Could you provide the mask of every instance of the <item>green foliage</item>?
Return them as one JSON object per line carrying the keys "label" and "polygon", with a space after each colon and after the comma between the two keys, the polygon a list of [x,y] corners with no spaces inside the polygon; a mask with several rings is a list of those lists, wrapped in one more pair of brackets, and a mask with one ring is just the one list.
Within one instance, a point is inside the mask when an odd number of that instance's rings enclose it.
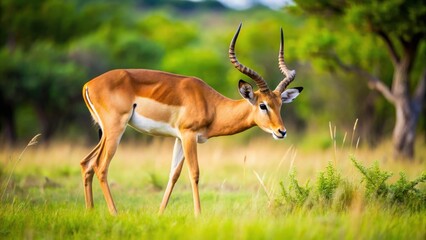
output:
{"label": "green foliage", "polygon": [[387,196],[389,188],[386,182],[393,174],[389,172],[383,171],[379,168],[378,162],[375,162],[373,166],[369,167],[370,168],[365,167],[355,160],[355,158],[351,158],[351,159],[355,166],[361,173],[363,176],[363,181],[365,182],[366,192],[367,196],[378,197]]}
{"label": "green foliage", "polygon": [[[164,54],[162,47],[158,44],[146,38],[139,32],[134,31],[129,33],[125,28],[116,28],[104,27],[97,32],[88,36],[75,44],[72,51],[75,56],[81,60],[85,67],[97,66],[96,74],[100,74],[106,71],[117,68],[152,68],[154,69],[159,67],[159,63]],[[101,58],[101,64],[97,63]]]}
{"label": "green foliage", "polygon": [[[347,116],[358,116],[362,122],[368,122],[369,128],[362,130],[369,133],[373,139],[372,133],[379,135],[387,131],[383,130],[384,126],[392,125],[395,114],[391,111],[392,103],[385,104],[383,99],[376,97],[374,93],[367,94],[367,101],[352,101],[351,99],[365,98],[368,90],[366,78],[359,73],[363,72],[380,79],[386,86],[392,86],[393,75],[396,63],[392,58],[408,59],[412,62],[414,67],[405,73],[410,81],[403,86],[416,86],[424,69],[425,55],[420,46],[425,44],[426,28],[426,6],[420,0],[410,1],[393,0],[385,1],[376,0],[370,1],[345,0],[335,1],[295,0],[296,5],[292,9],[294,13],[305,16],[307,20],[305,28],[309,34],[301,35],[298,55],[309,61],[319,73],[331,73],[335,75],[333,84],[325,84],[328,91],[332,85],[333,90],[328,92],[335,92],[336,96],[328,95],[330,99],[338,99],[345,104],[344,108],[351,108],[353,113],[339,114],[338,109],[342,108],[336,100],[327,102],[335,104],[337,110],[330,106],[324,106],[327,110],[331,109],[337,116],[339,121]],[[372,111],[376,113],[377,118],[373,118],[367,113]],[[340,99],[343,91],[348,99]],[[318,86],[319,91],[325,91],[323,86]]]}
{"label": "green foliage", "polygon": [[[43,40],[62,44],[67,42],[74,38],[86,34],[96,28],[102,23],[105,23],[109,17],[100,19],[99,15],[94,15],[93,5],[86,5],[78,8],[74,1],[48,0],[39,1],[11,0],[0,1],[0,24],[2,27],[0,33],[5,38],[0,38],[0,45],[6,44],[22,46],[26,48],[31,46],[36,41]],[[105,12],[97,12],[104,17],[109,16]],[[113,8],[103,10],[112,10]],[[118,10],[116,5],[115,10]]]}
{"label": "green foliage", "polygon": [[395,183],[389,186],[389,190],[388,199],[392,202],[396,204],[409,204],[411,207],[418,208],[424,207],[424,203],[426,202],[426,192],[418,189],[415,187],[420,183],[426,183],[426,173],[424,173],[419,177],[411,181],[407,180],[405,173],[401,172],[399,180]]}
{"label": "green foliage", "polygon": [[[382,20],[382,14],[370,15],[376,11],[380,13],[390,11],[385,24],[395,17],[404,23],[394,31],[406,33],[412,22],[416,22],[413,31],[420,32],[424,25],[422,18],[424,6],[400,1],[361,3],[354,4],[350,1],[300,1],[300,7],[313,9],[329,21],[325,22],[309,17],[292,14],[287,8],[280,11],[257,8],[241,11],[211,9],[207,7],[200,9],[193,7],[199,2],[184,3],[191,8],[173,8],[174,4],[167,1],[150,1],[50,0],[0,0],[0,109],[11,109],[9,115],[20,140],[46,128],[57,129],[72,128],[72,135],[77,136],[92,126],[86,122],[90,118],[81,98],[81,85],[92,78],[114,68],[140,68],[157,69],[198,77],[226,96],[240,98],[236,88],[239,79],[250,80],[230,65],[227,55],[228,44],[240,20],[244,25],[236,47],[239,60],[262,75],[273,89],[283,77],[277,67],[277,57],[279,38],[279,28],[283,27],[285,38],[285,57],[288,65],[297,70],[297,79],[291,86],[303,86],[307,90],[291,105],[286,105],[283,113],[286,124],[290,128],[297,127],[299,131],[310,125],[314,129],[332,119],[337,122],[349,122],[356,117],[377,129],[377,133],[385,132],[393,122],[394,113],[382,99],[369,95],[366,101],[358,101],[366,96],[367,86],[359,82],[365,80],[337,71],[337,65],[318,57],[322,54],[336,53],[345,61],[363,67],[389,84],[392,79],[392,66],[382,42],[376,37],[357,31],[365,28],[364,19]],[[412,82],[416,82],[422,72],[426,46],[423,42],[413,68]],[[0,138],[4,140],[6,116],[0,116]],[[372,119],[365,114],[371,106],[377,114]],[[334,20],[342,14],[347,14],[343,21]],[[59,116],[60,120],[48,122],[48,119]],[[29,126],[27,122],[37,122]],[[52,134],[44,134],[47,139]],[[390,26],[396,25],[394,20]]]}
{"label": "green foliage", "polygon": [[[426,7],[423,1],[419,0],[409,1],[402,1],[398,0],[388,1],[366,1],[361,4],[351,4],[351,7],[346,9],[347,21],[353,24],[362,30],[371,31],[382,31],[388,33],[393,36],[398,36],[407,40],[419,34],[425,37],[426,31]],[[349,5],[353,1],[348,1]]]}
{"label": "green foliage", "polygon": [[324,172],[320,172],[319,175],[317,179],[317,189],[319,196],[327,201],[329,201],[332,199],[335,192],[341,182],[341,177],[340,175],[334,167],[333,163],[329,162]]}
{"label": "green foliage", "polygon": [[[119,7],[115,8],[114,14],[105,15],[105,11],[96,11],[94,5],[105,10],[112,5],[83,4],[78,6],[75,1],[43,0],[45,1],[1,1],[0,6],[1,24],[0,35],[5,37],[0,39],[0,65],[1,107],[9,110],[6,116],[1,117],[2,122],[6,118],[9,136],[13,137],[23,129],[31,129],[17,138],[23,138],[37,131],[43,132],[43,137],[47,139],[51,137],[56,129],[68,124],[76,118],[83,105],[75,104],[77,99],[81,99],[81,87],[88,78],[88,71],[70,56],[67,47],[69,43],[95,29],[102,24],[110,25],[112,16],[120,12]],[[37,122],[30,125],[20,125],[36,118]],[[18,114],[22,112],[31,112],[36,113],[28,116]],[[33,111],[26,111],[29,107]]]}
{"label": "green foliage", "polygon": [[304,205],[309,196],[311,191],[311,186],[310,188],[309,183],[308,181],[304,187],[299,185],[298,181],[296,178],[296,174],[295,170],[291,170],[289,174],[288,179],[289,182],[287,187],[285,186],[283,181],[280,182],[281,190],[282,197],[285,203],[289,204],[293,207],[300,207]]}
{"label": "green foliage", "polygon": [[338,211],[343,211],[349,207],[352,203],[354,192],[354,187],[347,181],[341,178],[340,173],[335,168],[333,164],[329,162],[325,171],[319,173],[316,182],[316,188],[309,187],[309,181],[307,182],[305,187],[300,186],[296,177],[294,169],[291,171],[288,177],[288,186],[285,186],[283,181],[280,182],[281,197],[275,200],[278,206],[285,207],[291,210],[303,208],[312,209],[325,209],[332,208]]}
{"label": "green foliage", "polygon": [[[280,196],[276,201],[278,206],[282,207],[286,207],[292,210],[296,208],[321,209],[333,208],[337,211],[345,211],[354,204],[359,204],[354,202],[355,191],[359,191],[353,184],[346,179],[342,178],[338,170],[336,170],[333,164],[329,162],[324,171],[319,173],[316,180],[317,184],[316,189],[312,189],[307,183],[305,187],[300,186],[296,178],[295,171],[291,171],[288,177],[288,184],[286,187],[283,181],[280,182]],[[382,206],[394,206],[398,208],[419,211],[426,208],[426,194],[425,190],[416,188],[420,183],[426,183],[426,174],[424,173],[419,177],[414,180],[408,181],[404,173],[400,173],[400,179],[392,184],[388,184],[387,182],[393,173],[381,170],[377,162],[373,166],[369,167],[364,166],[352,157],[351,159],[355,167],[362,175],[362,181],[365,187],[365,199],[356,199],[367,204],[378,204]]]}
{"label": "green foliage", "polygon": [[[369,1],[346,0],[342,1],[333,1],[295,0],[299,9],[310,14],[323,18],[331,18],[337,20],[342,17],[348,24],[356,27],[361,31],[377,32],[381,31],[390,35],[401,37],[407,40],[418,35],[424,36],[426,33],[426,7],[421,0],[407,1],[396,0],[384,1],[377,0]],[[334,24],[339,21],[329,21],[329,24]]]}
{"label": "green foliage", "polygon": [[22,102],[23,98],[22,91],[22,80],[23,74],[20,68],[22,62],[24,58],[22,51],[18,51],[12,55],[6,48],[0,48],[0,62],[3,64],[0,64],[0,90],[1,92],[0,97],[2,102],[7,102],[11,103]]}
{"label": "green foliage", "polygon": [[[12,106],[15,114],[28,107],[31,106],[37,114],[43,129],[44,137],[50,137],[58,125],[74,116],[78,106],[70,103],[81,96],[80,89],[86,77],[85,71],[81,69],[71,60],[66,55],[63,49],[48,42],[36,42],[30,49],[26,50],[18,48],[12,52],[6,49],[2,49],[0,55],[0,60],[5,63],[0,69],[1,100]],[[36,124],[32,124],[33,130],[29,133],[33,135],[35,128]],[[58,115],[59,111],[63,113]]]}
{"label": "green foliage", "polygon": [[[220,92],[229,92],[229,87],[224,80],[228,63],[223,61],[219,53],[210,48],[190,47],[186,48],[177,49],[164,57],[162,69],[175,73],[186,75],[195,76],[205,81],[216,90]],[[235,87],[231,89],[235,91]]]}
{"label": "green foliage", "polygon": [[179,20],[175,18],[171,17],[172,13],[165,11],[155,11],[151,13],[144,16],[137,20],[136,26],[137,30],[141,32],[143,36],[160,45],[168,52],[178,50],[185,46],[189,45],[195,41],[199,37],[199,33],[196,32],[199,30],[195,24],[190,22]]}
{"label": "green foliage", "polygon": [[420,183],[426,183],[426,173],[422,173],[422,175],[414,180],[408,181],[405,173],[401,172],[398,181],[392,184],[387,184],[386,182],[393,174],[389,172],[383,171],[379,168],[377,161],[372,167],[366,168],[353,158],[351,159],[357,169],[359,170],[363,177],[363,181],[365,181],[366,193],[368,197],[373,197],[383,199],[392,204],[396,204],[399,206],[407,206],[416,209],[421,209],[426,207],[426,192],[418,189],[415,187]]}

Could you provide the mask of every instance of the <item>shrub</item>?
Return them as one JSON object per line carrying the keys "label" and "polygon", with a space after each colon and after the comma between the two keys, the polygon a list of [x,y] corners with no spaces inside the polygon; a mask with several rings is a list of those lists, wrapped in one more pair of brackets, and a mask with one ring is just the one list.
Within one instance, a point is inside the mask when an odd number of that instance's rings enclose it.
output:
{"label": "shrub", "polygon": [[306,184],[305,187],[300,186],[297,179],[296,178],[296,172],[295,170],[291,170],[288,177],[289,182],[288,187],[285,186],[283,181],[280,182],[281,190],[281,196],[284,201],[284,202],[278,200],[278,202],[282,204],[286,203],[290,205],[290,207],[303,206],[309,196],[311,191],[311,187],[309,185],[309,180]]}
{"label": "shrub", "polygon": [[317,181],[317,189],[319,197],[329,202],[332,198],[341,181],[341,179],[340,175],[336,170],[333,165],[332,162],[329,162],[324,172],[320,172]]}
{"label": "shrub", "polygon": [[401,172],[398,180],[393,184],[386,184],[386,182],[392,175],[392,173],[381,171],[376,161],[373,167],[367,168],[363,166],[353,158],[352,159],[357,169],[359,169],[366,183],[366,192],[367,196],[375,196],[388,201],[391,204],[398,204],[399,206],[403,205],[412,208],[417,209],[426,208],[426,192],[416,188],[418,184],[426,182],[426,172],[414,180],[410,181],[407,178],[405,173]]}
{"label": "shrub", "polygon": [[[308,181],[304,187],[300,185],[297,179],[295,170],[290,171],[287,187],[282,180],[280,183],[281,189],[281,198],[277,200],[278,206],[286,206],[292,209],[296,207],[306,207],[310,208],[317,207],[321,209],[324,207],[331,207],[338,211],[344,211],[351,205],[357,188],[350,182],[346,179],[342,178],[340,173],[335,168],[333,164],[329,162],[325,170],[319,173],[316,181],[317,185],[316,189],[312,190]],[[371,167],[365,167],[352,156],[351,160],[362,176],[361,182],[364,183],[365,191],[363,202],[367,203],[394,206],[400,208],[408,207],[409,209],[414,211],[421,210],[426,208],[426,190],[417,188],[418,184],[426,182],[426,173],[422,173],[422,175],[411,181],[407,179],[406,173],[401,172],[398,180],[392,184],[386,183],[393,174],[381,169],[376,161]]]}
{"label": "shrub", "polygon": [[366,195],[370,197],[374,197],[387,196],[389,188],[386,182],[393,174],[389,172],[383,171],[379,168],[378,162],[375,162],[374,165],[368,168],[361,165],[354,157],[350,157],[355,166],[361,173],[363,176],[363,182],[365,182]]}

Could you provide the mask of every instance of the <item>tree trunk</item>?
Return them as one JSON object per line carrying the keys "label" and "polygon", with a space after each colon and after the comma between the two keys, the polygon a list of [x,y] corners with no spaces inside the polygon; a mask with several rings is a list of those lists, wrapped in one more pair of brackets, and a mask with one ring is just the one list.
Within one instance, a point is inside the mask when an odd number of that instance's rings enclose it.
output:
{"label": "tree trunk", "polygon": [[407,104],[407,101],[400,101],[396,103],[396,121],[393,133],[394,157],[396,159],[406,159],[410,160],[414,158],[414,147],[416,131],[416,127],[419,115],[419,114],[414,111],[413,110],[412,104]]}
{"label": "tree trunk", "polygon": [[15,123],[15,114],[13,106],[9,104],[6,103],[2,105],[3,111],[3,116],[5,133],[6,141],[12,145],[16,143],[17,137]]}
{"label": "tree trunk", "polygon": [[409,91],[409,83],[408,79],[410,66],[412,60],[406,55],[399,64],[396,64],[394,74],[392,90],[394,97],[394,104],[396,112],[396,120],[393,134],[394,156],[395,159],[403,159],[412,160],[414,157],[414,148],[416,132],[416,126],[418,121],[419,115],[418,107],[415,102],[411,99],[411,95]]}

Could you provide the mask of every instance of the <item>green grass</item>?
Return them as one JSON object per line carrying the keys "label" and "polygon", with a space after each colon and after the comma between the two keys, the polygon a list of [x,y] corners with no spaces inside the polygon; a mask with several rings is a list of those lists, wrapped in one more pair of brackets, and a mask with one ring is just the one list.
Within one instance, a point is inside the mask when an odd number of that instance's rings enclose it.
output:
{"label": "green grass", "polygon": [[[269,140],[253,141],[245,145],[231,146],[220,141],[213,141],[201,146],[199,153],[201,174],[200,191],[202,207],[202,216],[194,218],[191,190],[185,170],[172,195],[170,203],[164,215],[159,216],[157,212],[167,180],[173,141],[166,140],[140,146],[136,144],[122,144],[110,168],[110,179],[113,196],[119,212],[118,216],[110,216],[96,179],[94,183],[95,209],[89,211],[85,209],[79,161],[91,148],[69,143],[53,144],[49,146],[31,146],[13,169],[14,163],[23,149],[3,149],[0,155],[0,174],[2,193],[9,175],[13,171],[0,205],[0,239],[242,239],[426,239],[426,203],[420,208],[414,209],[367,197],[362,175],[355,167],[345,150],[339,150],[337,158],[334,149],[322,150],[298,151],[282,142]],[[379,147],[376,151],[368,149],[357,149],[357,160],[365,166],[373,166],[374,161],[379,160],[382,171],[397,173],[401,171],[406,173],[407,183],[419,177],[425,168],[424,153],[420,153],[419,159],[412,163],[382,161],[388,153]],[[289,190],[289,176],[301,187],[309,189],[310,193],[303,204],[295,204],[290,209],[291,199],[287,201],[282,200],[280,181]],[[336,199],[342,196],[342,191],[351,193],[350,199],[343,208],[336,207]],[[399,174],[394,174],[386,184],[389,189],[398,185]],[[422,182],[418,187],[422,192],[426,189]],[[297,175],[292,175],[292,169],[297,169]]]}
{"label": "green grass", "polygon": [[[318,239],[425,239],[425,212],[402,212],[370,206],[357,212],[310,211],[298,210],[288,213],[253,205],[251,196],[237,196],[228,193],[219,200],[214,199],[213,193],[206,193],[202,198],[205,210],[200,219],[192,216],[192,206],[181,202],[181,206],[172,203],[168,212],[161,217],[156,214],[158,202],[141,197],[127,200],[120,199],[122,212],[116,217],[110,216],[106,210],[104,204],[100,204],[94,211],[85,211],[81,201],[71,200],[61,197],[52,195],[50,200],[37,201],[23,200],[16,200],[12,203],[2,205],[0,217],[1,221],[0,234],[3,239],[47,239],[51,238],[106,239],[252,239],[275,239],[279,238]],[[189,194],[183,194],[178,193],[176,197],[190,200]]]}

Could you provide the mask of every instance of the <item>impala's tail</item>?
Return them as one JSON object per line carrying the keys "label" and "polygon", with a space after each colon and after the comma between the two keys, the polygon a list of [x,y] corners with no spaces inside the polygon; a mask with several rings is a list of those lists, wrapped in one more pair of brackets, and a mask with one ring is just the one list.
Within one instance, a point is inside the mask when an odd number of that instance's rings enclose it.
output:
{"label": "impala's tail", "polygon": [[83,93],[82,93],[84,101],[85,101],[86,105],[90,112],[95,124],[97,124],[99,127],[99,139],[101,139],[102,135],[102,130],[103,128],[101,120],[89,96],[89,89],[86,83],[83,87]]}

